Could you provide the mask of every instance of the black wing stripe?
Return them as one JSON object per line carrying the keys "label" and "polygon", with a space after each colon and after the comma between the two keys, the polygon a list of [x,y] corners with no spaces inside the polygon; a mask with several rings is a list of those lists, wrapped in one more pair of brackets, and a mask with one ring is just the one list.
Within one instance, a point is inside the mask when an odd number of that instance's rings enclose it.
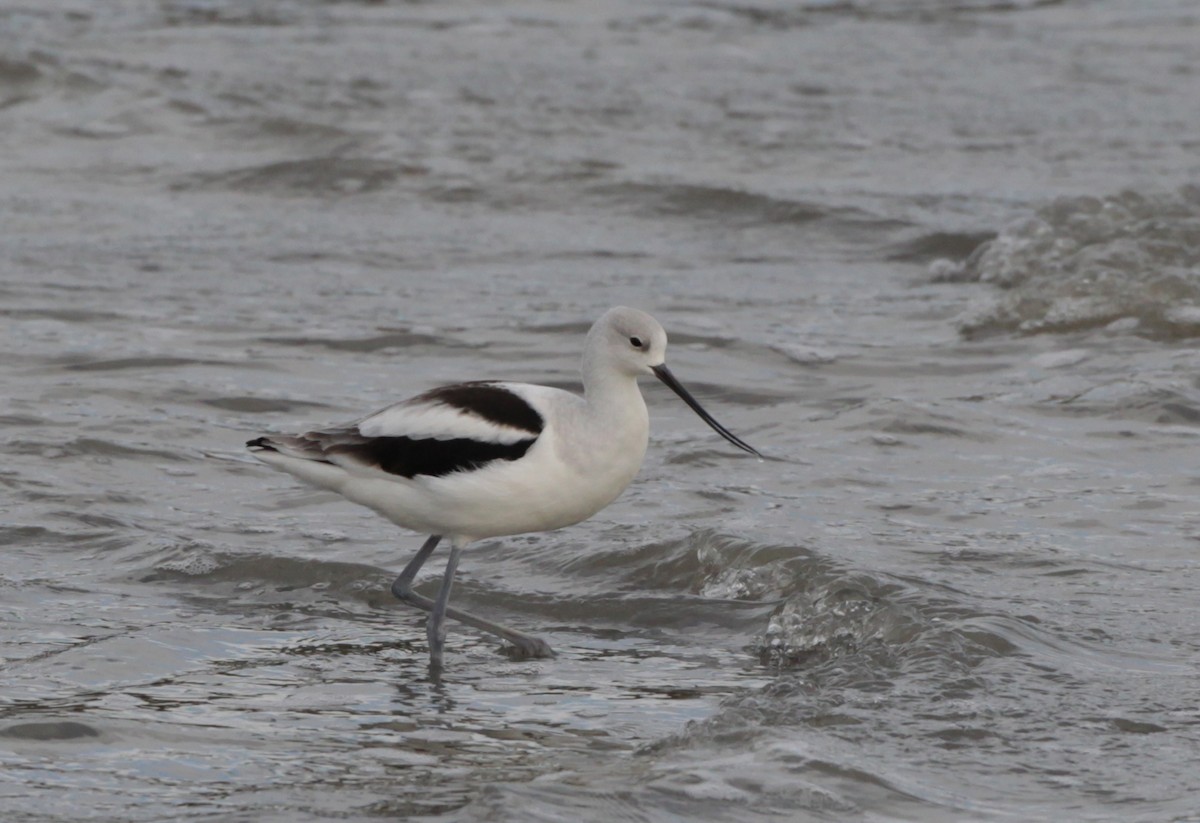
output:
{"label": "black wing stripe", "polygon": [[492,383],[481,381],[447,386],[431,390],[415,398],[413,402],[436,402],[477,416],[490,422],[536,435],[541,433],[544,427],[544,419],[527,401],[507,389]]}
{"label": "black wing stripe", "polygon": [[459,471],[467,471],[477,469],[495,460],[516,460],[524,455],[537,438],[531,438],[508,444],[489,443],[465,438],[444,440],[426,439],[414,439],[406,437],[376,437],[353,443],[329,444],[324,450],[327,455],[344,455],[388,473],[410,478],[420,475],[440,477]]}

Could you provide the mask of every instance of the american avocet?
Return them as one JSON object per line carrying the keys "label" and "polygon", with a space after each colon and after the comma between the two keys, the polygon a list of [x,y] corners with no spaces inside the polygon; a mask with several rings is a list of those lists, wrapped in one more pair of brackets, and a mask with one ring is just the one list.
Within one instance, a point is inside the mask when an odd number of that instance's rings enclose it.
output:
{"label": "american avocet", "polygon": [[[447,616],[510,641],[522,657],[545,657],[554,654],[543,640],[447,606],[462,548],[479,539],[556,529],[582,521],[611,503],[630,483],[640,468],[648,442],[648,413],[636,381],[639,376],[653,374],[680,396],[705,422],[734,446],[760,457],[758,452],[715,421],[664,365],[667,335],[655,318],[634,308],[611,308],[589,329],[582,359],[583,397],[555,388],[521,383],[482,381],[439,387],[348,424],[295,435],[266,435],[246,443],[258,460],[372,509],[402,527],[431,535],[390,587],[396,598],[431,613],[427,625],[431,671],[441,671]],[[443,537],[450,537],[450,553],[438,597],[433,601],[412,591],[413,579]]]}

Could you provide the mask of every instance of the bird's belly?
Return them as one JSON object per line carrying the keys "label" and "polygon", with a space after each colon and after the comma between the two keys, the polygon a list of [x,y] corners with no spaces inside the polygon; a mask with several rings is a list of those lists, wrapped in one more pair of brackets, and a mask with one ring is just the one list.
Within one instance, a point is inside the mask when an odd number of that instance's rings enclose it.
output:
{"label": "bird's belly", "polygon": [[636,475],[644,452],[578,463],[560,460],[551,449],[531,449],[524,458],[514,461],[495,461],[477,470],[428,479],[424,483],[431,496],[430,504],[423,506],[430,531],[458,537],[467,540],[557,529],[585,520],[615,500]]}

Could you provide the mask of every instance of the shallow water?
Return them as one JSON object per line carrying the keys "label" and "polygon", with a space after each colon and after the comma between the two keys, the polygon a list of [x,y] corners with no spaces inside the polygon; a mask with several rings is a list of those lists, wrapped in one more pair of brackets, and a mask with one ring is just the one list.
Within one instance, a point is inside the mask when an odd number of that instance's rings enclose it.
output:
{"label": "shallow water", "polygon": [[[896,0],[791,3],[431,4],[130,0],[98,6],[61,0],[0,8],[0,341],[0,484],[0,805],[6,820],[629,820],[1200,820],[1200,616],[1195,447],[1200,425],[1200,291],[1199,16],[1191,2]],[[455,602],[549,639],[557,659],[514,663],[490,639],[452,625],[443,683],[429,682],[422,619],[393,601],[386,586],[422,539],[249,460],[240,445],[252,435],[344,420],[446,380],[500,377],[574,387],[582,335],[599,312],[619,302],[650,309],[669,329],[672,367],[718,419],[773,459],[758,462],[726,446],[663,387],[645,386],[654,429],[647,463],[633,488],[593,520],[559,532],[482,543],[464,556]]]}

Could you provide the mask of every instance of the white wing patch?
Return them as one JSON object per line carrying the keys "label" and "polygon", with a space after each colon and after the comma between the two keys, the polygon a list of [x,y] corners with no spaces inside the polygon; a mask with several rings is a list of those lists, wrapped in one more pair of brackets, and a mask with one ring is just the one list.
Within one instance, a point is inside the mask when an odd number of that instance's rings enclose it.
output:
{"label": "white wing patch", "polygon": [[[460,387],[447,387],[395,404],[361,420],[357,423],[358,432],[367,437],[405,437],[417,440],[428,439],[443,440],[468,439],[486,443],[512,444],[538,436],[527,428],[507,425],[496,421],[494,412],[489,418],[488,409],[453,404],[438,398],[440,394]],[[528,403],[531,415],[538,413],[537,407],[523,392],[515,391],[517,384],[494,383],[478,385],[481,402],[486,402],[488,389],[495,389]]]}

